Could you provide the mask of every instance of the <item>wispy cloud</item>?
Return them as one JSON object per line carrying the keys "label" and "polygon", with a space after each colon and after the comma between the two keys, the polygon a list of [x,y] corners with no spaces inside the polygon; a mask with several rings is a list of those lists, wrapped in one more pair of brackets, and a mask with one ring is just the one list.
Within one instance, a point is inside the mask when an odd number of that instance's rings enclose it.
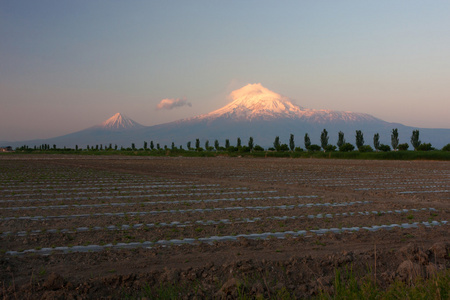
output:
{"label": "wispy cloud", "polygon": [[185,99],[178,99],[180,98],[173,99],[167,98],[162,100],[161,100],[157,106],[156,110],[166,109],[170,110],[177,107],[187,106],[191,107],[193,105]]}

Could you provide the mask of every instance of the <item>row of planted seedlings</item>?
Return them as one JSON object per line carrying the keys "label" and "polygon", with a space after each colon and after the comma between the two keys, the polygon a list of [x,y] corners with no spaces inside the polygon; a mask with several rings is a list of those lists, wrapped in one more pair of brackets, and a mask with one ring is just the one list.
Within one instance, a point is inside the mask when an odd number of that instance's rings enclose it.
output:
{"label": "row of planted seedlings", "polygon": [[[13,254],[28,252],[46,253],[53,250],[62,251],[85,251],[117,246],[148,247],[160,243],[174,244],[181,243],[210,242],[214,240],[232,240],[242,236],[249,238],[283,237],[287,235],[310,235],[331,232],[400,228],[429,227],[443,224],[434,219],[439,213],[432,208],[386,210],[369,201],[351,201],[329,202],[319,195],[285,195],[273,190],[255,191],[240,187],[210,186],[211,191],[198,191],[200,183],[166,181],[161,179],[142,176],[125,176],[124,181],[129,180],[133,190],[142,190],[142,193],[123,198],[112,195],[105,197],[95,194],[76,200],[83,203],[70,204],[71,198],[66,196],[61,200],[57,197],[48,197],[64,203],[59,205],[50,205],[40,197],[33,197],[34,187],[26,192],[35,206],[11,206],[11,200],[15,199],[8,189],[2,189],[2,201],[1,235],[3,250]],[[84,185],[86,189],[99,182],[107,181],[116,174],[102,174]],[[164,190],[148,188],[156,183],[164,185]],[[51,187],[58,188],[58,182],[52,180]],[[49,182],[42,180],[42,185],[48,186]],[[143,184],[136,187],[136,180]]]}

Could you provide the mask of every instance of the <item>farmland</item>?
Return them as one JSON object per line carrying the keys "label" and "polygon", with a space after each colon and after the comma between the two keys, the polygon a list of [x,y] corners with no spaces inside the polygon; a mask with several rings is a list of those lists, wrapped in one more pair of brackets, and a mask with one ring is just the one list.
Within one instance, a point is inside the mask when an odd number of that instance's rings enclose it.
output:
{"label": "farmland", "polygon": [[298,297],[308,297],[332,291],[335,270],[351,266],[354,272],[362,276],[371,275],[380,286],[387,286],[395,280],[407,281],[418,275],[426,276],[449,268],[450,161],[390,161],[272,158],[222,157],[153,157],[50,155],[0,155],[0,274],[3,285],[2,296],[25,298],[37,295],[49,298],[96,298],[111,295],[115,298],[141,296],[143,292],[156,296],[159,289],[183,288],[183,297],[235,297],[242,291],[251,296],[271,297],[283,290]]}

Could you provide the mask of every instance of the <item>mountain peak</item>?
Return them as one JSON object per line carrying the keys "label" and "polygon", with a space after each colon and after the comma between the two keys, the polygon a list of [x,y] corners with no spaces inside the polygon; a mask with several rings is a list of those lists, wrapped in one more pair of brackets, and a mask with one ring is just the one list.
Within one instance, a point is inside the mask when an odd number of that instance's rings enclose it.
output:
{"label": "mountain peak", "polygon": [[230,97],[233,101],[224,107],[203,116],[204,118],[231,117],[241,119],[251,119],[258,118],[269,119],[283,117],[294,117],[299,115],[303,110],[302,108],[290,102],[289,99],[264,87],[259,83],[254,84],[249,84],[230,93]]}
{"label": "mountain peak", "polygon": [[111,130],[126,130],[139,128],[144,127],[144,126],[140,124],[120,113],[117,113],[99,125],[100,128]]}

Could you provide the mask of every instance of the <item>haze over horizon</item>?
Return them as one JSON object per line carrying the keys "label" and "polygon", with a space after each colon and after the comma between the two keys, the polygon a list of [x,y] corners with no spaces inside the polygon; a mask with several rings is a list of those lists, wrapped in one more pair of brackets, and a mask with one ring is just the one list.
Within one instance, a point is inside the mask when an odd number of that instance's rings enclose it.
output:
{"label": "haze over horizon", "polygon": [[150,126],[209,113],[230,103],[229,93],[251,83],[260,83],[269,90],[291,99],[294,104],[311,109],[325,109],[366,113],[386,121],[424,128],[450,128],[450,86],[447,81],[450,77],[450,18],[450,2],[390,1],[365,2],[355,1],[286,2],[256,1],[199,2],[171,1],[155,2],[139,1],[133,3],[89,1],[65,2],[51,0],[47,1],[0,1],[0,141],[13,141],[54,137],[94,126],[120,111],[142,125]]}

